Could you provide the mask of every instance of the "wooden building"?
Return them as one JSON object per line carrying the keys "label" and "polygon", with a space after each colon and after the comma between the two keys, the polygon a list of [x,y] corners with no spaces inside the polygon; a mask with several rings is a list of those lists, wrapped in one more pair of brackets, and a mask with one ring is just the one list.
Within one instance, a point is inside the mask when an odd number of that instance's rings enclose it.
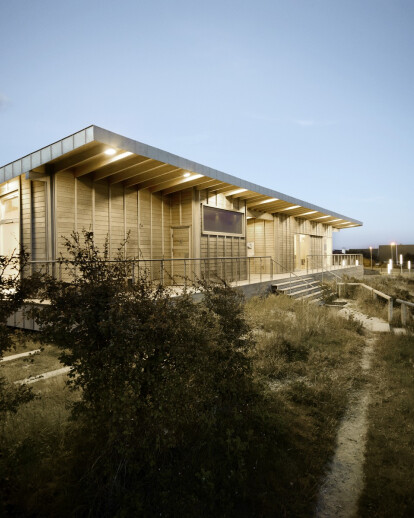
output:
{"label": "wooden building", "polygon": [[37,262],[52,262],[64,254],[63,239],[73,231],[90,230],[94,232],[96,242],[101,245],[108,239],[110,254],[114,256],[121,242],[129,236],[124,252],[126,259],[152,260],[151,268],[158,272],[160,260],[170,273],[184,273],[184,258],[193,274],[212,269],[218,273],[224,257],[239,277],[248,275],[245,258],[253,258],[252,271],[272,268],[280,272],[306,268],[308,257],[330,257],[332,253],[332,232],[363,224],[358,221],[269,189],[254,184],[95,126],[91,126],[0,168],[0,254],[6,255],[20,246],[29,252],[31,260]]}

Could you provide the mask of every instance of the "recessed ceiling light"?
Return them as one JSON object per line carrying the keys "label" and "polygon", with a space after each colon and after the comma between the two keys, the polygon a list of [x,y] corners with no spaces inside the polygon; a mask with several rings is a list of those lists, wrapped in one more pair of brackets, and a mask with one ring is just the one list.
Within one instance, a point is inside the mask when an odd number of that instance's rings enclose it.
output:
{"label": "recessed ceiling light", "polygon": [[183,174],[184,179],[185,178],[187,178],[192,174],[190,172],[187,172]]}
{"label": "recessed ceiling light", "polygon": [[116,152],[116,150],[112,148],[107,148],[104,152],[105,154],[109,156],[113,156]]}
{"label": "recessed ceiling light", "polygon": [[113,161],[120,160],[129,156],[133,154],[130,152],[124,152],[122,153],[121,153],[115,157],[114,157]]}
{"label": "recessed ceiling light", "polygon": [[306,212],[298,215],[300,218],[300,216],[304,216],[316,213],[318,211],[308,211],[310,212]]}
{"label": "recessed ceiling light", "polygon": [[289,207],[281,209],[280,210],[280,211],[284,211],[296,209],[300,207],[299,205],[294,205]]}
{"label": "recessed ceiling light", "polygon": [[257,203],[258,205],[260,204],[264,204],[274,202],[279,200],[275,198],[271,198]]}

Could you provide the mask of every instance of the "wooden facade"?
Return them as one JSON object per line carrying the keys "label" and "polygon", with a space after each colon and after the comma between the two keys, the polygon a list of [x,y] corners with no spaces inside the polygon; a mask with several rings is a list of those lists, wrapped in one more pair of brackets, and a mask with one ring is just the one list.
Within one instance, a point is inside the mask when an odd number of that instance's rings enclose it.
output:
{"label": "wooden facade", "polygon": [[[332,254],[332,226],[305,220],[284,214],[265,214],[249,217],[244,200],[228,198],[223,194],[190,188],[168,195],[130,188],[118,184],[112,185],[104,180],[96,182],[87,178],[76,178],[69,172],[63,172],[44,180],[29,180],[23,175],[0,186],[0,197],[14,195],[19,201],[19,236],[13,247],[20,246],[29,253],[32,261],[50,261],[65,255],[64,240],[74,231],[88,230],[94,233],[95,241],[101,249],[108,243],[110,257],[114,258],[125,239],[124,258],[148,259],[231,258],[253,256],[271,257],[278,263],[288,269],[300,269],[300,265],[295,258],[295,240],[299,236],[306,236],[306,254]],[[244,221],[243,235],[204,233],[202,229],[202,209],[204,205],[242,213]]]}
{"label": "wooden facade", "polygon": [[[183,266],[170,260],[197,259],[191,267],[200,273],[206,268],[219,268],[212,259],[225,258],[266,257],[275,260],[275,272],[304,268],[307,255],[332,255],[332,231],[361,223],[301,201],[241,180],[95,127],[90,127],[0,169],[0,248],[0,255],[19,247],[27,251],[33,261],[53,261],[65,254],[64,240],[74,231],[91,230],[101,250],[107,241],[110,257],[115,257],[121,244],[126,240],[123,252],[125,259],[168,260],[170,272]],[[237,221],[237,230],[205,228],[206,219],[204,207],[216,208],[217,221]],[[245,264],[238,261],[238,274],[246,275]]]}

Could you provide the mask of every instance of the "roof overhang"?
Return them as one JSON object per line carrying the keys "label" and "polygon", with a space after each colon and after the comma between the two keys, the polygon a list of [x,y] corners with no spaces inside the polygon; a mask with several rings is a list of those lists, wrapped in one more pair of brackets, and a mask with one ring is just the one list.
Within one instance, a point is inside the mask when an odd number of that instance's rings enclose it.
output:
{"label": "roof overhang", "polygon": [[327,224],[339,229],[363,225],[362,222],[270,189],[244,180],[159,149],[125,137],[96,126],[90,126],[78,132],[0,168],[0,184],[23,174],[28,178],[39,179],[61,171],[70,171],[76,178],[89,177],[96,181],[104,180],[112,184],[118,184],[137,189],[148,189],[152,192],[161,192],[167,195],[190,187],[224,194],[229,197],[245,200],[253,218],[263,214],[280,213]]}

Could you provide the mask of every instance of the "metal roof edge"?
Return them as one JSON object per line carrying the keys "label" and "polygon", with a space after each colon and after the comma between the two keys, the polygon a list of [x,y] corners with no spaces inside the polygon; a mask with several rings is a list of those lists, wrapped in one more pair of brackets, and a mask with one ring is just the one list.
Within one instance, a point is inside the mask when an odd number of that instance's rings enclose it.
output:
{"label": "metal roof edge", "polygon": [[126,137],[112,132],[98,126],[94,126],[94,132],[95,140],[111,146],[117,147],[133,153],[145,156],[149,158],[170,164],[215,179],[267,196],[277,198],[284,201],[330,215],[362,226],[363,224],[361,221],[345,216],[280,192],[259,185],[190,160],[160,149]]}
{"label": "metal roof edge", "polygon": [[83,129],[6,165],[0,167],[0,184],[27,172],[90,142],[96,141],[162,162],[206,176],[267,196],[275,198],[319,212],[348,221],[357,225],[363,225],[362,221],[356,220],[288,195],[253,183],[193,161],[118,134],[95,125],[90,125]]}
{"label": "metal roof edge", "polygon": [[28,172],[34,168],[44,164],[55,158],[56,158],[85,144],[93,141],[94,126],[90,125],[83,129],[53,143],[38,150],[28,154],[17,160],[0,167],[0,183],[4,182]]}

